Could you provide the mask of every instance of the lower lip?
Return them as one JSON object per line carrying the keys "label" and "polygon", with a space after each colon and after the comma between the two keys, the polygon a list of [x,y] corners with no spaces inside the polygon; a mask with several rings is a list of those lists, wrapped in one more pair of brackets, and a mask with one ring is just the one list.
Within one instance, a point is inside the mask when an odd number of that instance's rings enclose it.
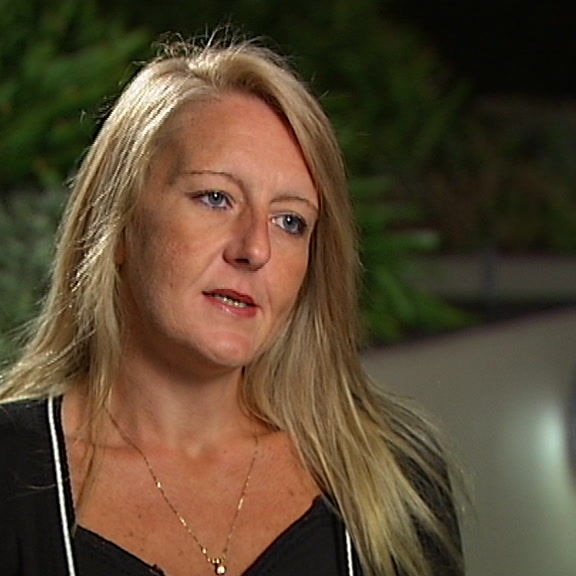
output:
{"label": "lower lip", "polygon": [[211,304],[215,306],[229,314],[239,317],[250,318],[256,316],[258,310],[258,306],[250,306],[240,307],[229,304],[224,301],[209,294],[204,294]]}

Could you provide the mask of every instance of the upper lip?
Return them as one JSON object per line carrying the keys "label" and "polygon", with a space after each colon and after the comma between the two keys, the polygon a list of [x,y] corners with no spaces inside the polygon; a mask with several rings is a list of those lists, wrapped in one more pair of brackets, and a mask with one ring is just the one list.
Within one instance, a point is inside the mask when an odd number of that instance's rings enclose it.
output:
{"label": "upper lip", "polygon": [[235,290],[223,288],[217,288],[203,291],[204,295],[208,295],[226,297],[246,304],[250,306],[256,306],[254,299],[250,295],[239,292]]}

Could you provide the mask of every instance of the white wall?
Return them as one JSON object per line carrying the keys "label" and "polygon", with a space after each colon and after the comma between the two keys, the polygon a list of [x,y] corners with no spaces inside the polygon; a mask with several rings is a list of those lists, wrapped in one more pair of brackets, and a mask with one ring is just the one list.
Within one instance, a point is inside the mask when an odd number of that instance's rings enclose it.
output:
{"label": "white wall", "polygon": [[576,576],[576,474],[571,471],[568,456],[568,425],[566,414],[569,396],[576,383],[576,309],[566,309],[405,345],[371,350],[365,354],[365,364],[369,372],[380,382],[397,392],[413,398],[428,411],[441,419],[445,429],[453,440],[471,477],[475,510],[466,517],[464,534],[469,576]]}

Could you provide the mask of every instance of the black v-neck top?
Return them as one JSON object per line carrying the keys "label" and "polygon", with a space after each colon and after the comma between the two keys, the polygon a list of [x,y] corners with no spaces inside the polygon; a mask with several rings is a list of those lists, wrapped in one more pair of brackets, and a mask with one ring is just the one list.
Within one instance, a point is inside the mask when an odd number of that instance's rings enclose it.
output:
{"label": "black v-neck top", "polygon": [[[322,498],[318,497],[314,502],[310,509],[283,532],[274,541],[241,576],[257,576],[272,575],[276,576],[313,575],[329,576],[344,574],[345,558],[343,529],[338,519]],[[84,576],[96,576],[121,574],[128,576],[170,576],[162,571],[161,567],[148,565],[137,557],[91,531],[79,527],[75,536],[76,555],[80,572]]]}
{"label": "black v-neck top", "polygon": [[[81,527],[75,528],[73,539],[69,537],[75,519],[61,418],[61,397],[49,404],[47,399],[6,404],[0,404],[0,575],[10,576],[166,576],[159,567],[150,566],[132,554],[100,536]],[[307,512],[284,531],[255,561],[242,576],[362,576],[357,556],[350,545],[343,523],[326,498],[318,497]],[[441,494],[422,473],[406,464],[409,476],[439,516],[443,517],[456,545],[459,545],[459,530],[451,498]],[[462,571],[434,538],[417,526],[422,545],[432,564],[434,576],[461,576]],[[63,473],[60,479],[57,474],[60,469]],[[54,464],[58,459],[62,466]],[[159,538],[168,537],[160,533]]]}
{"label": "black v-neck top", "polygon": [[[0,573],[4,576],[62,576],[69,573],[62,552],[60,513],[47,417],[46,400],[0,405]],[[286,529],[253,563],[241,576],[336,576],[349,574],[344,524],[324,497],[317,497],[307,512]],[[159,567],[150,565],[121,547],[91,531],[79,526],[74,532],[72,544],[77,576],[170,576]],[[55,412],[55,429],[60,447],[60,458],[64,475],[63,489],[70,527],[74,524],[72,495],[67,466],[61,418],[61,399],[56,399]],[[354,554],[355,576],[362,575]]]}

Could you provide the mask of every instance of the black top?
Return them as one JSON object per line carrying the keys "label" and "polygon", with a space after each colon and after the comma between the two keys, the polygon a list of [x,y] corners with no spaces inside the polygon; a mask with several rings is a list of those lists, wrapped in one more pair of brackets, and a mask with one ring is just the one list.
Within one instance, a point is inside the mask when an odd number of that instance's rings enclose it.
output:
{"label": "black top", "polygon": [[[322,498],[317,498],[311,508],[276,539],[243,574],[243,576],[258,576],[271,575],[278,576],[311,575],[332,576],[345,573],[345,553],[343,547],[343,529],[335,515],[328,507]],[[75,536],[76,555],[80,574],[88,576],[97,576],[119,574],[130,576],[165,576],[160,567],[148,565],[137,557],[91,531],[79,527]]]}
{"label": "black top", "polygon": [[[89,530],[78,527],[71,538],[74,512],[61,419],[61,398],[57,398],[49,412],[47,399],[0,405],[0,573],[4,576],[165,576],[160,567],[150,566],[132,554]],[[340,518],[324,497],[319,497],[305,514],[282,533],[245,572],[243,576],[362,576],[356,553],[351,553],[353,571],[350,570],[346,531]],[[406,463],[406,469],[414,484],[452,531],[454,541],[459,542],[458,526],[451,499],[441,495],[413,464]],[[461,571],[432,537],[423,530],[419,530],[422,544],[434,567],[434,576],[460,576]],[[58,483],[58,470],[63,474]]]}
{"label": "black top", "polygon": [[[32,401],[0,405],[0,571],[3,576],[61,576],[69,574],[64,557],[65,544],[62,537],[53,452],[51,446],[46,401]],[[344,525],[323,497],[318,497],[308,511],[290,526],[256,559],[242,576],[334,576],[348,574]],[[77,575],[82,576],[165,576],[160,567],[151,566],[129,552],[97,534],[79,526],[75,531],[72,543]],[[69,480],[61,418],[61,399],[56,399],[54,414],[54,428],[60,448],[59,453],[64,474],[63,495],[69,511],[69,526],[74,524],[71,488]],[[361,574],[355,558],[355,576]]]}

